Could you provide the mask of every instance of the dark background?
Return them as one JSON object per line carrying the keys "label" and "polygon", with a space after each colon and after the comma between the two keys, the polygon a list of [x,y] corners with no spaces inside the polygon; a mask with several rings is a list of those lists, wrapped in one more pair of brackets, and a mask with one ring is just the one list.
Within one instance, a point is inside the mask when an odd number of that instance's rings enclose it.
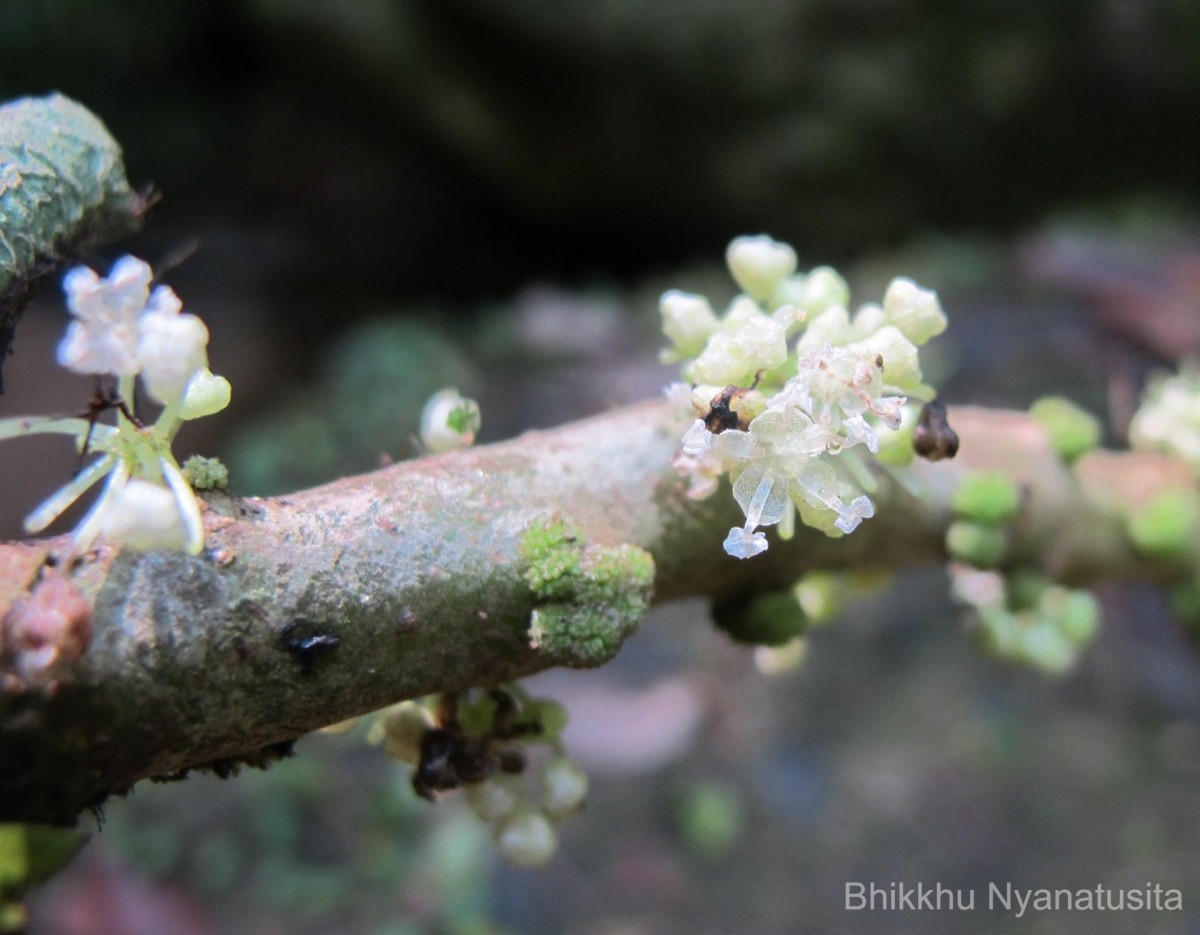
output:
{"label": "dark background", "polygon": [[[87,260],[100,269],[126,249],[150,260],[210,327],[212,368],[233,380],[234,405],[188,430],[181,443],[227,459],[239,492],[281,491],[411,455],[419,407],[432,390],[451,383],[480,398],[487,441],[656,394],[673,372],[657,363],[656,295],[670,286],[729,296],[719,258],[732,235],[763,231],[796,244],[804,267],[833,262],[849,273],[857,301],[876,300],[893,274],[939,289],[952,329],[922,355],[948,401],[1024,406],[1045,392],[1067,393],[1105,419],[1109,442],[1119,443],[1146,372],[1200,350],[1200,7],[1190,0],[1021,2],[873,0],[623,2],[330,0],[9,2],[0,9],[0,99],[60,90],[94,109],[122,144],[133,184],[153,183],[163,196],[143,234]],[[483,932],[1200,931],[1196,790],[1200,767],[1200,679],[1193,650],[1156,591],[1105,588],[1105,631],[1074,675],[1052,681],[981,656],[945,599],[945,578],[936,568],[853,601],[838,625],[814,635],[804,669],[771,679],[711,627],[699,603],[661,609],[614,664],[597,673],[547,675],[542,683],[573,709],[575,749],[594,775],[589,811],[563,827],[563,856],[547,869],[519,874],[496,864],[484,833],[455,801],[432,810],[410,798],[405,773],[353,738],[305,740],[301,757],[264,774],[143,789],[108,809],[105,830],[35,906],[36,931]],[[989,881],[1029,887],[1180,887],[1186,912],[1156,915],[846,914],[839,905],[845,880],[935,882],[985,893]],[[67,316],[51,288],[21,322],[0,414],[78,411],[91,391],[50,364]],[[0,527],[15,537],[23,515],[71,473],[73,453],[47,439],[5,445]]]}

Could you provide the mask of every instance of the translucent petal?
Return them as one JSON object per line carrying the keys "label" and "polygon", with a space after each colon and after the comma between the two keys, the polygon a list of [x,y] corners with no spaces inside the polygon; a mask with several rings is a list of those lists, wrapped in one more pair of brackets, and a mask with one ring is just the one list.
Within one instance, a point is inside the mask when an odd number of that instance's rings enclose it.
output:
{"label": "translucent petal", "polygon": [[733,527],[724,541],[723,546],[726,552],[733,557],[745,559],[759,554],[769,548],[764,532],[754,532],[742,527]]}
{"label": "translucent petal", "polygon": [[777,523],[782,519],[789,504],[787,480],[760,464],[751,464],[739,477],[734,486],[734,495],[746,516],[746,523],[750,528]]}
{"label": "translucent petal", "polygon": [[839,509],[842,505],[838,490],[836,473],[831,465],[818,458],[813,458],[795,479],[792,486],[797,490],[803,500],[814,506],[835,509]]}

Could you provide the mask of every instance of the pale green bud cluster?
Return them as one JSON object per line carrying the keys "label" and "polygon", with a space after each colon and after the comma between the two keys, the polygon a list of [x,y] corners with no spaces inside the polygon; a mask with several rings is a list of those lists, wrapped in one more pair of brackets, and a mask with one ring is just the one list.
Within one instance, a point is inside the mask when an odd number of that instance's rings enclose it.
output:
{"label": "pale green bud cluster", "polygon": [[[73,437],[80,453],[99,455],[29,515],[24,525],[27,533],[41,532],[100,480],[107,478],[101,495],[72,534],[73,549],[86,550],[100,536],[115,545],[138,550],[182,550],[197,555],[205,545],[200,502],[170,448],[183,422],[214,414],[228,405],[232,393],[228,381],[207,369],[208,330],[197,316],[183,313],[180,299],[166,286],[151,288],[153,274],[149,265],[129,255],[117,261],[106,278],[85,267],[76,267],[64,276],[64,289],[73,319],[58,349],[58,362],[72,371],[114,379],[117,387],[107,396],[98,391],[87,416],[69,418],[23,417],[0,420],[0,439],[36,434],[64,434]],[[163,407],[153,425],[145,425],[133,411],[136,380],[140,380],[148,396]],[[224,483],[217,468],[213,464],[196,486],[218,486]],[[115,425],[98,421],[109,411],[115,413]]]}
{"label": "pale green bud cluster", "polygon": [[[705,298],[671,290],[660,301],[664,330],[673,345],[663,360],[685,361],[683,375],[693,388],[670,389],[670,398],[689,404],[698,417],[686,434],[674,466],[689,479],[689,496],[699,499],[714,493],[720,477],[729,475],[746,523],[731,530],[724,547],[734,557],[747,558],[765,551],[768,542],[759,527],[779,524],[781,537],[790,537],[797,513],[802,521],[833,536],[849,533],[875,512],[869,495],[875,484],[861,450],[879,452],[881,430],[901,428],[907,396],[930,400],[934,391],[923,383],[917,347],[947,327],[936,294],[905,279],[894,279],[880,305],[864,305],[852,315],[848,310],[849,291],[844,280],[828,267],[799,274],[793,248],[764,236],[736,238],[725,254],[730,273],[743,291],[719,317]],[[893,451],[890,462],[903,462]]]}
{"label": "pale green bud cluster", "polygon": [[1100,620],[1099,604],[1090,592],[1060,586],[1039,575],[1019,571],[1006,577],[995,571],[982,570],[963,565],[951,565],[952,591],[958,601],[974,609],[979,620],[979,631],[985,645],[999,657],[1031,665],[1053,674],[1064,674],[1075,665],[1081,651],[1094,639]]}
{"label": "pale green bud cluster", "polygon": [[497,848],[504,858],[521,867],[546,863],[557,850],[557,824],[585,806],[589,780],[580,765],[563,753],[561,737],[567,714],[560,704],[548,698],[526,698],[515,686],[507,686],[498,702],[496,692],[476,694],[472,697],[436,696],[420,701],[406,701],[378,713],[367,736],[368,742],[381,744],[387,756],[414,766],[413,786],[419,794],[431,800],[443,792],[461,787],[468,805],[479,819],[490,825]]}

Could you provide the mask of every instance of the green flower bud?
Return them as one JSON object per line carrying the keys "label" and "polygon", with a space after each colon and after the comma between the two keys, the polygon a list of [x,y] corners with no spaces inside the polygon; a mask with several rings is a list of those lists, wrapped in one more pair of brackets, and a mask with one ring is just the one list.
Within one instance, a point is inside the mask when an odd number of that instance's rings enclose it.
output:
{"label": "green flower bud", "polygon": [[1059,397],[1044,397],[1033,404],[1029,413],[1048,433],[1052,447],[1064,461],[1070,462],[1097,446],[1101,437],[1101,425],[1096,418],[1069,400]]}
{"label": "green flower bud", "polygon": [[660,301],[660,311],[663,318],[663,331],[675,347],[671,350],[663,352],[664,363],[696,357],[703,349],[710,336],[717,330],[719,323],[707,299],[701,296],[674,290],[664,293]]}
{"label": "green flower bud", "polygon": [[539,723],[543,729],[536,739],[548,742],[552,742],[560,736],[568,721],[568,714],[563,705],[553,699],[545,698],[536,698],[527,702],[524,707],[523,720]]}
{"label": "green flower bud", "polygon": [[744,291],[756,300],[764,301],[771,297],[782,280],[795,272],[797,263],[796,254],[790,246],[776,241],[765,235],[738,237],[731,242],[726,252],[726,261],[733,278]]}
{"label": "green flower bud", "polygon": [[792,591],[779,591],[738,598],[714,604],[713,615],[716,624],[737,642],[753,645],[782,646],[803,633],[806,625],[805,615]]}
{"label": "green flower bud", "polygon": [[804,305],[807,311],[814,312],[833,306],[848,306],[850,297],[850,289],[845,279],[832,267],[820,266],[811,270],[805,278],[806,299]]}
{"label": "green flower bud", "polygon": [[1008,540],[1004,530],[996,527],[963,521],[958,521],[951,524],[946,533],[946,546],[951,556],[979,568],[989,568],[998,566],[1007,554]]}
{"label": "green flower bud", "polygon": [[1012,649],[1014,658],[1030,663],[1048,673],[1061,674],[1070,670],[1077,659],[1077,647],[1053,621],[1035,617],[1032,621],[1019,629]]}
{"label": "green flower bud", "polygon": [[1085,590],[1074,590],[1052,585],[1046,589],[1038,605],[1039,615],[1053,622],[1068,642],[1076,647],[1087,645],[1094,637],[1100,623],[1100,612],[1098,603],[1092,594]]}
{"label": "green flower bud", "polygon": [[581,767],[574,761],[564,756],[557,756],[547,763],[542,773],[542,793],[544,810],[553,819],[560,820],[579,810],[583,806],[588,790],[588,777]]}
{"label": "green flower bud", "polygon": [[214,414],[227,407],[231,399],[231,386],[225,378],[214,374],[206,368],[202,368],[193,374],[186,386],[179,414],[179,418],[185,421],[192,420]]}
{"label": "green flower bud", "polygon": [[955,491],[953,499],[953,507],[956,514],[964,519],[991,526],[1001,525],[1013,519],[1019,510],[1020,494],[1014,482],[1001,472],[973,472],[966,475]]}
{"label": "green flower bud", "polygon": [[391,758],[414,764],[419,763],[421,742],[424,733],[432,726],[428,713],[423,706],[413,701],[406,701],[384,710],[379,722],[382,726],[384,751]]}
{"label": "green flower bud", "polygon": [[1200,509],[1195,492],[1181,487],[1163,491],[1127,518],[1126,527],[1133,544],[1142,554],[1169,561],[1187,560],[1195,554],[1197,532],[1200,528]]}
{"label": "green flower bud", "polygon": [[801,578],[793,588],[792,593],[810,625],[821,625],[829,622],[841,611],[844,590],[841,578],[838,574],[831,572],[810,572]]}
{"label": "green flower bud", "polygon": [[480,819],[490,824],[494,824],[512,815],[524,801],[524,789],[521,779],[517,776],[504,773],[499,773],[482,782],[467,784],[464,789],[464,797],[471,808]]}
{"label": "green flower bud", "polygon": [[891,283],[884,297],[883,308],[887,322],[895,326],[915,345],[921,345],[947,328],[947,320],[941,308],[936,292],[919,287],[915,282],[906,278],[896,278]]}
{"label": "green flower bud", "polygon": [[517,866],[528,867],[544,864],[552,857],[557,847],[557,833],[548,818],[540,812],[525,809],[519,811],[501,823],[495,830],[495,841],[500,854]]}

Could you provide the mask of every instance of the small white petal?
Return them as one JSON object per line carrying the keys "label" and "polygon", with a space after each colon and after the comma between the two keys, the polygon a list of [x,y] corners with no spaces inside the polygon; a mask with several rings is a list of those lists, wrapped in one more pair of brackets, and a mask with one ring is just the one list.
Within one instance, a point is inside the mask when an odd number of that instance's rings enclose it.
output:
{"label": "small white petal", "polygon": [[848,534],[854,531],[863,519],[869,518],[874,515],[874,505],[867,496],[859,496],[840,511],[841,515],[834,525],[843,532]]}
{"label": "small white petal", "polygon": [[752,557],[766,551],[768,547],[766,536],[761,531],[753,532],[743,527],[733,527],[722,545],[728,554],[734,557],[744,559]]}
{"label": "small white petal", "polygon": [[682,450],[685,455],[695,458],[704,455],[711,446],[716,436],[709,432],[701,419],[696,419],[682,438]]}
{"label": "small white petal", "polygon": [[141,551],[169,550],[178,551],[184,549],[186,532],[174,493],[168,487],[136,478],[128,481],[114,499],[104,519],[103,536],[113,543]]}

